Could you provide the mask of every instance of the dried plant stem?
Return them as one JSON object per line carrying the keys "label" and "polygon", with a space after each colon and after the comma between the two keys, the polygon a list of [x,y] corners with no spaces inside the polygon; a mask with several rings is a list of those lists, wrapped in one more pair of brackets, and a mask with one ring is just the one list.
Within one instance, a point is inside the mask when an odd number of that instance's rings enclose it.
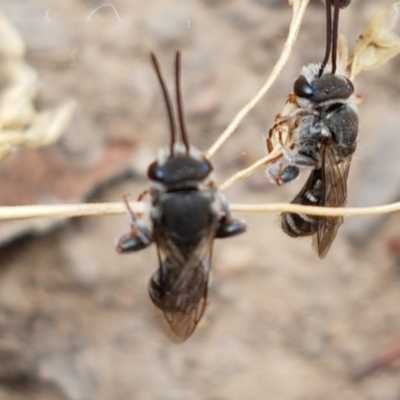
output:
{"label": "dried plant stem", "polygon": [[219,189],[222,191],[226,189],[238,181],[246,178],[254,173],[258,170],[262,168],[280,158],[282,154],[281,147],[277,146],[273,151],[266,156],[260,159],[254,163],[250,166],[242,170],[237,172],[220,185]]}
{"label": "dried plant stem", "polygon": [[[95,216],[114,215],[126,213],[127,209],[125,203],[119,202],[121,203],[94,203],[72,204],[48,205],[34,205],[18,206],[0,207],[0,220],[22,219],[39,218],[62,218],[88,216]],[[135,203],[131,203],[132,209],[138,213],[143,213],[144,209],[144,203],[136,202]]]}
{"label": "dried plant stem", "polygon": [[321,216],[363,216],[385,214],[400,211],[400,202],[392,203],[392,204],[368,207],[352,207],[340,208],[328,207],[304,206],[295,204],[285,203],[255,204],[235,204],[231,205],[232,211],[239,212],[264,213],[265,212],[290,212]]}
{"label": "dried plant stem", "polygon": [[283,69],[289,58],[295,44],[304,14],[309,1],[310,0],[296,0],[293,5],[293,15],[289,30],[288,36],[284,46],[280,57],[272,70],[265,83],[259,91],[238,113],[229,125],[212,146],[208,150],[204,155],[208,158],[212,157],[231,135],[236,129],[243,119],[248,113],[260,100],[267,92],[276,80]]}
{"label": "dried plant stem", "polygon": [[[0,207],[0,220],[43,218],[63,218],[89,216],[102,216],[123,214],[127,212],[126,205],[122,202],[116,203],[98,203],[76,204],[50,205]],[[400,202],[387,205],[368,207],[358,207],[341,208],[321,207],[307,206],[285,203],[258,204],[232,204],[230,209],[234,212],[266,213],[267,212],[288,212],[299,213],[322,216],[351,216],[374,215],[390,213],[400,211]],[[129,204],[134,211],[141,215],[145,209],[144,203],[138,202],[133,202]]]}

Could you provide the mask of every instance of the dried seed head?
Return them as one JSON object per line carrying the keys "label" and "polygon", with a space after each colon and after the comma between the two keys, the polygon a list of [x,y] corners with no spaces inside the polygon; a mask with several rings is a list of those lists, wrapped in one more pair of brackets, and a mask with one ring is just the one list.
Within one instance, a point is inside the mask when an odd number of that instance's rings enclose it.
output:
{"label": "dried seed head", "polygon": [[400,2],[396,2],[378,12],[370,22],[363,34],[360,35],[356,43],[353,53],[351,69],[351,80],[359,73],[364,70],[369,70],[374,69],[385,63],[393,57],[400,53],[400,37],[393,32],[394,25],[397,21],[400,11]]}

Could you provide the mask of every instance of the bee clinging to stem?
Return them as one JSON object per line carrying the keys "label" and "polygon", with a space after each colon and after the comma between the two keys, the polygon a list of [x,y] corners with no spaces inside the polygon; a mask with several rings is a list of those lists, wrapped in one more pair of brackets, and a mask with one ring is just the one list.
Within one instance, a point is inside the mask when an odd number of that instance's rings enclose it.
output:
{"label": "bee clinging to stem", "polygon": [[[284,166],[283,162],[279,161],[269,167],[267,173],[271,180],[280,185],[294,180],[299,174],[301,169],[311,170],[309,178],[292,203],[297,204],[336,207],[344,207],[347,199],[347,180],[352,156],[356,148],[358,129],[358,119],[353,84],[347,77],[344,71],[337,71],[337,45],[339,10],[349,4],[349,0],[326,0],[327,28],[327,42],[325,55],[322,62],[303,67],[302,74],[294,81],[293,94],[289,95],[287,106],[288,113],[278,115],[267,140],[267,148],[270,153],[277,143],[281,144],[284,157],[288,165]],[[321,258],[325,257],[343,221],[343,217],[318,217],[304,214],[284,213],[280,216],[283,231],[292,237],[313,236],[314,247]],[[332,22],[330,5],[334,5],[334,16]],[[331,56],[331,70],[327,71],[329,56]]]}
{"label": "bee clinging to stem", "polygon": [[226,199],[218,190],[212,178],[213,167],[207,158],[190,143],[185,124],[180,85],[180,52],[176,52],[175,62],[175,78],[176,100],[180,137],[177,136],[172,104],[156,56],[151,53],[151,60],[158,78],[163,95],[169,121],[170,139],[170,146],[161,150],[157,159],[148,167],[148,176],[153,186],[143,194],[149,194],[150,201],[148,214],[140,218],[134,213],[125,198],[126,204],[131,216],[131,230],[117,241],[117,250],[121,253],[139,251],[154,242],[156,246],[159,265],[157,270],[150,280],[148,289],[151,300],[163,313],[172,331],[174,340],[181,342],[187,339],[193,332],[204,313],[206,305],[213,244],[215,238],[226,238],[243,233],[246,228],[244,223],[232,217]]}

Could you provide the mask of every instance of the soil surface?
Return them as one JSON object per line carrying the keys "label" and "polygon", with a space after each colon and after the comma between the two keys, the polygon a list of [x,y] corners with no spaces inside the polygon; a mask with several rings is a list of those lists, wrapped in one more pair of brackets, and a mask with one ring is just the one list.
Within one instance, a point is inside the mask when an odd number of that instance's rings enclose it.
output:
{"label": "soil surface", "polygon": [[[375,357],[396,348],[400,339],[400,214],[383,217],[352,217],[345,220],[327,257],[322,261],[313,253],[310,239],[293,240],[281,232],[278,214],[241,214],[248,224],[246,235],[215,242],[208,309],[192,338],[180,345],[172,344],[159,327],[159,318],[147,294],[147,282],[158,266],[154,246],[132,255],[119,255],[115,250],[115,239],[130,229],[128,217],[90,217],[36,226],[34,236],[32,225],[3,226],[9,236],[0,250],[0,400],[149,400],[226,400],[259,399],[290,400],[400,400],[399,360],[360,380],[353,377]],[[1,188],[13,204],[95,201],[120,201],[125,193],[135,198],[148,187],[145,170],[168,139],[168,126],[160,91],[148,57],[151,50],[157,54],[169,87],[173,88],[173,59],[176,48],[182,51],[182,83],[187,126],[194,145],[206,151],[240,109],[263,84],[283,48],[292,12],[284,0],[151,0],[115,0],[107,4],[96,0],[0,0],[0,8],[20,31],[27,45],[27,61],[40,75],[37,107],[50,107],[72,97],[79,107],[64,138],[50,149],[22,150],[2,165]],[[355,82],[356,92],[361,96],[359,146],[354,156],[348,184],[348,205],[355,206],[386,204],[400,199],[400,114],[399,56],[377,70],[362,73]],[[292,58],[272,89],[248,115],[231,138],[213,158],[217,183],[266,154],[265,137],[277,113],[281,111],[303,64],[321,60],[324,52],[324,4],[315,0],[310,3]],[[281,188],[267,182],[263,171],[225,191],[231,203],[265,203],[291,200],[301,188],[304,178]],[[341,30],[352,44],[376,11],[391,1],[357,0],[342,13]],[[37,178],[28,201],[23,192]],[[10,172],[26,177],[10,184]]]}

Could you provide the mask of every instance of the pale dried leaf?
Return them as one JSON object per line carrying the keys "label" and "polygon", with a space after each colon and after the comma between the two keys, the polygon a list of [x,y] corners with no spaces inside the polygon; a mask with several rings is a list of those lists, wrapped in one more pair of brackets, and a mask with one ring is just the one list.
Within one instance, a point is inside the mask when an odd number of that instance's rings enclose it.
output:
{"label": "pale dried leaf", "polygon": [[392,31],[400,13],[400,2],[397,2],[379,11],[372,19],[364,33],[359,38],[356,43],[354,50],[351,71],[351,77],[352,79],[363,70],[371,70],[385,63],[390,59],[400,53],[400,37]]}
{"label": "pale dried leaf", "polygon": [[0,11],[0,54],[6,57],[18,58],[22,58],[25,53],[25,45],[23,40],[19,33],[16,29]]}
{"label": "pale dried leaf", "polygon": [[53,110],[48,110],[37,113],[34,106],[33,101],[38,89],[38,73],[22,59],[25,52],[25,46],[21,37],[15,29],[0,12],[0,54],[2,61],[0,68],[0,73],[7,85],[0,96],[0,161],[22,145],[33,147],[45,146],[56,141],[65,130],[71,119],[75,103],[70,101]]}
{"label": "pale dried leaf", "polygon": [[25,134],[22,132],[14,130],[0,130],[0,161],[3,161],[17,150],[18,146],[22,145],[25,142],[26,138]]}
{"label": "pale dried leaf", "polygon": [[1,130],[0,133],[0,144],[1,146],[8,145],[15,146],[23,144],[26,140],[26,136],[23,131],[11,130]]}
{"label": "pale dried leaf", "polygon": [[36,94],[36,89],[38,82],[38,75],[36,71],[30,66],[23,61],[7,60],[2,60],[2,72],[7,80],[9,85],[13,85],[18,83],[25,82],[27,86],[33,87],[33,92],[32,96]]}
{"label": "pale dried leaf", "polygon": [[20,62],[8,62],[2,72],[6,75],[11,85],[4,90],[0,97],[0,129],[21,129],[30,123],[34,117],[35,113],[34,107],[32,102],[37,92],[38,78],[36,73],[32,68]]}
{"label": "pale dried leaf", "polygon": [[3,99],[0,100],[0,129],[6,128],[18,130],[31,123],[31,122],[35,115],[35,110],[32,103],[31,99],[24,97],[20,97],[18,98],[14,98],[13,101],[3,101]]}
{"label": "pale dried leaf", "polygon": [[16,147],[9,144],[0,144],[0,161],[2,161],[6,159],[8,157],[15,152],[16,148]]}
{"label": "pale dried leaf", "polygon": [[76,106],[76,102],[72,101],[69,101],[55,109],[46,111],[39,113],[31,125],[26,131],[26,141],[25,145],[32,147],[46,146],[58,140],[69,124]]}
{"label": "pale dried leaf", "polygon": [[13,64],[14,71],[10,85],[2,94],[1,101],[6,102],[14,102],[18,100],[23,97],[32,100],[35,96],[37,92],[38,80],[37,74],[29,67],[19,63],[17,64]]}

